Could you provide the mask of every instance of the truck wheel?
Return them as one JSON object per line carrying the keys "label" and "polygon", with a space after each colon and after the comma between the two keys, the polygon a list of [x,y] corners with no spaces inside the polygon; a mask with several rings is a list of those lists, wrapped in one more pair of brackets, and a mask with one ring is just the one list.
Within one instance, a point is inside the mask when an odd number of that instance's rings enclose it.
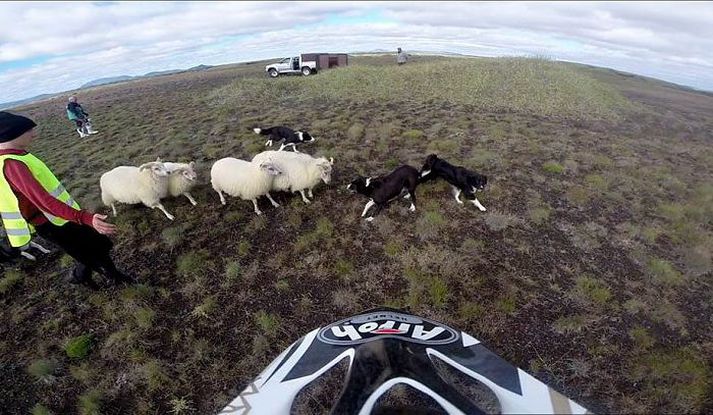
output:
{"label": "truck wheel", "polygon": [[302,74],[305,76],[307,76],[311,74],[312,72],[311,68],[310,68],[306,66],[302,68]]}
{"label": "truck wheel", "polygon": [[268,72],[269,76],[273,78],[276,78],[279,74],[277,70],[273,68],[270,68]]}

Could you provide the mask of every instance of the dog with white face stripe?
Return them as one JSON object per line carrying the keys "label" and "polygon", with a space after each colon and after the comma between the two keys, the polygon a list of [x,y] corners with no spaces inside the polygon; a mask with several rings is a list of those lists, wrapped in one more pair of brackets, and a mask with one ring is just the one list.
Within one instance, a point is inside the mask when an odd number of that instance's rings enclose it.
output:
{"label": "dog with white face stripe", "polygon": [[282,142],[282,143],[278,151],[281,151],[290,145],[294,152],[299,152],[296,147],[297,145],[308,142],[314,142],[316,139],[307,132],[300,131],[296,131],[290,128],[283,126],[277,126],[263,129],[259,128],[254,128],[253,131],[257,134],[269,137],[264,146],[272,146],[274,142]]}
{"label": "dog with white face stripe", "polygon": [[487,184],[488,177],[467,169],[461,166],[456,166],[452,165],[446,161],[438,158],[436,154],[431,154],[427,158],[420,172],[420,180],[425,181],[431,179],[441,178],[447,181],[451,185],[455,199],[460,204],[464,204],[460,199],[461,193],[482,212],[487,210],[478,200],[476,196],[476,192],[482,192]]}
{"label": "dog with white face stripe", "polygon": [[378,213],[391,201],[399,197],[406,191],[405,199],[410,199],[411,204],[409,210],[416,211],[416,202],[415,189],[419,181],[419,173],[417,169],[408,165],[404,165],[394,170],[393,172],[385,176],[375,178],[359,176],[348,185],[347,189],[352,192],[360,193],[370,198],[363,211],[361,216],[364,217],[373,206],[376,206],[375,212],[365,220],[371,222]]}

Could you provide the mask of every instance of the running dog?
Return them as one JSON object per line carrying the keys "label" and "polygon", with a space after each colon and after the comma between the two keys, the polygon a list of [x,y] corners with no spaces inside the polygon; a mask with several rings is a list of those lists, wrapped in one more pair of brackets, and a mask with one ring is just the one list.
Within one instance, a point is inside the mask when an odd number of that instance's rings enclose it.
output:
{"label": "running dog", "polygon": [[270,137],[265,144],[265,146],[273,146],[273,141],[278,142],[283,141],[279,150],[277,151],[281,151],[288,146],[292,146],[293,150],[298,153],[296,146],[305,142],[311,142],[315,141],[315,138],[311,136],[308,132],[296,131],[284,126],[277,126],[264,129],[254,127],[253,131],[257,134]]}

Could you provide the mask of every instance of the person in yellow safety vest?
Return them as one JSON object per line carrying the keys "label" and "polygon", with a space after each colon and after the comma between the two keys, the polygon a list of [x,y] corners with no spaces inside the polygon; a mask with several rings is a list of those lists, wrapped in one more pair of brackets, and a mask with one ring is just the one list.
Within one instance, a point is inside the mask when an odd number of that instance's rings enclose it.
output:
{"label": "person in yellow safety vest", "polygon": [[0,110],[0,218],[10,245],[18,251],[27,249],[35,232],[43,238],[56,244],[77,261],[71,273],[70,282],[85,285],[94,289],[98,287],[91,277],[94,270],[117,283],[134,283],[135,279],[117,270],[110,254],[113,244],[107,235],[115,234],[116,226],[105,221],[106,216],[83,210],[44,163],[26,150],[38,135],[35,130],[36,124],[31,119]]}

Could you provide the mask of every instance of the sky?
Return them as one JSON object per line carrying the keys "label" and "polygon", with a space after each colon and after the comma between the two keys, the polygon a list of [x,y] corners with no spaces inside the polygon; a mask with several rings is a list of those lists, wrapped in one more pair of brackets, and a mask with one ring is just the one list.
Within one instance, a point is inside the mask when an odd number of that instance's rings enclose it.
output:
{"label": "sky", "polygon": [[241,2],[133,2],[0,2],[0,102],[8,102],[46,93],[55,93],[74,89],[91,80],[122,75],[141,75],[153,71],[242,62],[295,55],[306,52],[361,52],[377,50],[395,51],[398,46],[408,51],[449,52],[482,56],[540,56],[607,67],[661,79],[705,90],[713,90],[713,2]]}

